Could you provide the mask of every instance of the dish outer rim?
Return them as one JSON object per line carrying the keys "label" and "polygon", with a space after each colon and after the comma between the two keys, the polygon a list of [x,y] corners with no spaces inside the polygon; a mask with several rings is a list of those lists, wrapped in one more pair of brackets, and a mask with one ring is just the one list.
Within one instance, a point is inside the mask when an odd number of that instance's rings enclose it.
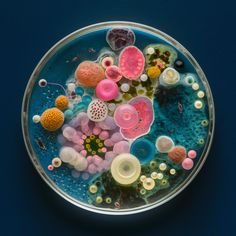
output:
{"label": "dish outer rim", "polygon": [[[188,186],[199,172],[205,162],[211,148],[215,127],[215,111],[213,97],[208,81],[203,71],[198,63],[187,49],[186,49],[177,41],[165,33],[153,27],[138,23],[126,21],[109,21],[107,22],[103,22],[90,25],[77,30],[66,36],[51,47],[44,55],[38,63],[31,75],[26,87],[23,99],[22,106],[21,120],[23,136],[27,151],[34,166],[42,178],[49,186],[53,190],[62,197],[74,205],[83,209],[93,212],[108,215],[126,215],[135,214],[155,208],[171,200]],[[70,196],[64,192],[50,179],[41,166],[35,154],[29,138],[29,134],[27,125],[28,123],[28,112],[29,102],[32,90],[38,75],[47,62],[55,53],[69,42],[80,36],[99,30],[106,28],[111,28],[114,27],[131,27],[161,38],[171,44],[184,54],[193,66],[204,85],[207,97],[209,110],[209,131],[207,141],[205,142],[205,146],[199,161],[190,174],[180,185],[165,196],[157,201],[144,206],[136,207],[130,210],[126,209],[117,210],[100,208],[83,203]]]}

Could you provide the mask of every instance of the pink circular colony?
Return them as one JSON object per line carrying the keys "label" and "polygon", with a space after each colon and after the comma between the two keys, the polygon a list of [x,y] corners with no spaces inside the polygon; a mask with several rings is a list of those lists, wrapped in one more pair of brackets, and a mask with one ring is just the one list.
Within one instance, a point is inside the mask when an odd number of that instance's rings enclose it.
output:
{"label": "pink circular colony", "polygon": [[188,153],[188,157],[192,159],[196,158],[197,154],[195,150],[190,150]]}
{"label": "pink circular colony", "polygon": [[118,82],[122,77],[121,71],[120,71],[119,67],[118,67],[114,65],[112,66],[110,66],[106,68],[105,74],[106,78],[111,80],[115,82]]}
{"label": "pink circular colony", "polygon": [[150,99],[147,98],[143,96],[139,96],[134,98],[128,103],[135,108],[138,113],[138,118],[139,118],[138,122],[134,127],[127,129],[122,128],[121,131],[122,135],[126,138],[129,139],[133,139],[141,136],[149,132],[150,127],[153,122],[154,116],[153,108]]}
{"label": "pink circular colony", "polygon": [[105,130],[103,131],[99,134],[99,138],[102,140],[105,140],[109,138],[109,132]]}
{"label": "pink circular colony", "polygon": [[96,87],[96,96],[103,101],[109,101],[114,99],[118,96],[119,92],[119,90],[118,86],[114,81],[109,79],[105,79],[105,80],[100,81]]}
{"label": "pink circular colony", "polygon": [[184,159],[182,163],[182,167],[186,170],[188,170],[192,169],[192,168],[194,164],[192,159],[188,158],[187,158],[185,159]]}
{"label": "pink circular colony", "polygon": [[128,104],[122,104],[124,105],[119,105],[116,109],[114,114],[114,118],[115,122],[117,125],[118,126],[125,129],[129,129],[133,127],[138,124],[139,119],[137,110],[132,106]]}
{"label": "pink circular colony", "polygon": [[126,47],[121,53],[119,59],[119,67],[122,74],[125,78],[132,80],[138,79],[141,75],[144,69],[145,61],[145,59],[142,53],[137,47],[133,46],[128,46],[130,47]]}

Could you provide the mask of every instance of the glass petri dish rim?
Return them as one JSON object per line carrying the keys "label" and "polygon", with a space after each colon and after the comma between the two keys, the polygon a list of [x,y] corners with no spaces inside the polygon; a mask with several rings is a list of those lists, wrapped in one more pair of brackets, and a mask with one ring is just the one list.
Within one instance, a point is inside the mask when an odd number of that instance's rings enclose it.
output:
{"label": "glass petri dish rim", "polygon": [[[215,126],[215,111],[213,97],[209,84],[203,71],[200,66],[188,50],[184,48],[181,44],[170,36],[159,30],[153,27],[138,23],[126,21],[109,21],[107,22],[103,22],[90,25],[77,30],[66,36],[51,47],[41,59],[35,68],[30,77],[27,85],[25,91],[22,103],[21,121],[23,136],[27,151],[34,166],[42,178],[49,186],[49,187],[66,200],[76,206],[95,213],[110,215],[126,215],[138,213],[158,207],[172,199],[186,188],[191,183],[202,167],[209,153],[213,138]],[[193,66],[205,87],[209,110],[209,130],[208,135],[203,152],[198,162],[187,178],[177,187],[175,188],[162,198],[152,203],[142,206],[129,209],[123,209],[117,210],[106,208],[100,208],[82,202],[70,196],[63,191],[48,177],[37,158],[30,140],[28,126],[28,110],[32,89],[41,70],[52,56],[60,49],[69,42],[82,35],[102,29],[109,28],[112,27],[130,27],[134,29],[140,30],[166,40],[184,54]]]}

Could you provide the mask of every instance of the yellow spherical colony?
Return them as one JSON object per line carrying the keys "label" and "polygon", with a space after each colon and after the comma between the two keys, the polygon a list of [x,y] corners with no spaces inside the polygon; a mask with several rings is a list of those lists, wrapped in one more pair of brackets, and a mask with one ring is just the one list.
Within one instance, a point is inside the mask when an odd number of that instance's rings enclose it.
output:
{"label": "yellow spherical colony", "polygon": [[156,66],[152,66],[151,68],[150,66],[147,70],[147,73],[150,78],[153,79],[157,78],[161,73],[160,69]]}
{"label": "yellow spherical colony", "polygon": [[45,110],[41,116],[40,121],[41,124],[43,128],[49,131],[55,131],[60,128],[63,124],[64,120],[64,116],[63,112],[62,112],[57,108],[51,108],[46,110]]}
{"label": "yellow spherical colony", "polygon": [[58,109],[63,110],[64,110],[68,107],[69,101],[67,97],[63,95],[61,95],[57,97],[55,101],[55,104]]}

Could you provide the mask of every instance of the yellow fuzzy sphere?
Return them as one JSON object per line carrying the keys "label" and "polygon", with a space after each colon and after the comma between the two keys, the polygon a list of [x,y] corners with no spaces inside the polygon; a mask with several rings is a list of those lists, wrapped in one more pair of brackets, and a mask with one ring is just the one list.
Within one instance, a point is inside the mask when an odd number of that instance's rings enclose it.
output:
{"label": "yellow fuzzy sphere", "polygon": [[61,127],[63,125],[64,121],[64,116],[63,112],[62,112],[57,108],[51,108],[46,110],[45,110],[41,116],[40,121],[41,124],[43,128],[49,131],[55,131]]}
{"label": "yellow fuzzy sphere", "polygon": [[63,95],[61,95],[57,97],[55,101],[55,104],[58,109],[63,110],[64,110],[68,107],[69,101],[67,97]]}
{"label": "yellow fuzzy sphere", "polygon": [[157,78],[159,76],[161,72],[159,68],[155,66],[151,66],[153,67],[149,67],[147,70],[147,73],[150,78],[153,79]]}

